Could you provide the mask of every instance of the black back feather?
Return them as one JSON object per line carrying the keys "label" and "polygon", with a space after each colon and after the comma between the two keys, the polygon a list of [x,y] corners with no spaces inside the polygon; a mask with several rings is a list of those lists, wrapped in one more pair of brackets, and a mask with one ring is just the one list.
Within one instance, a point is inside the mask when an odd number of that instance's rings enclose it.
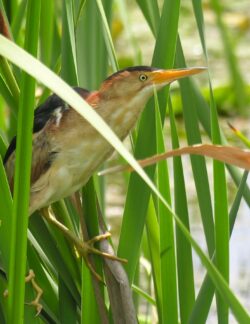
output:
{"label": "black back feather", "polygon": [[[33,133],[36,133],[40,131],[45,125],[51,117],[54,111],[60,107],[63,111],[67,109],[68,109],[68,105],[61,98],[55,94],[53,94],[47,98],[46,101],[37,107],[34,113]],[[16,135],[12,140],[6,152],[3,162],[6,163],[11,154],[15,151],[16,147]],[[74,87],[73,89],[80,95],[85,99],[89,94],[90,93],[88,90],[78,87]]]}

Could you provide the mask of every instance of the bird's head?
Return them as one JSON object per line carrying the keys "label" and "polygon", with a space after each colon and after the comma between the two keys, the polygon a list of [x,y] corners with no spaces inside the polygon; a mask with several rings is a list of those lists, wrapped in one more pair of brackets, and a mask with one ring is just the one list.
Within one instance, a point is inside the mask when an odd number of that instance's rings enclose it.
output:
{"label": "bird's head", "polygon": [[102,84],[100,90],[100,94],[106,99],[117,99],[122,97],[126,100],[137,99],[135,98],[147,100],[153,93],[154,87],[158,90],[176,80],[182,78],[203,72],[205,68],[193,68],[177,69],[167,70],[161,69],[145,66],[137,66],[135,67],[130,67],[115,73],[106,79]]}

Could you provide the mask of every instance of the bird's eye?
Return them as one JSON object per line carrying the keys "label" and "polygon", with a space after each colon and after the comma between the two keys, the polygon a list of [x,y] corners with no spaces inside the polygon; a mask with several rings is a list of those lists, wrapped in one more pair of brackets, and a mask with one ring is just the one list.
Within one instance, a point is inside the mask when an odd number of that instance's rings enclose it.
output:
{"label": "bird's eye", "polygon": [[148,75],[142,74],[139,76],[139,80],[143,82],[147,80],[148,77],[146,76]]}

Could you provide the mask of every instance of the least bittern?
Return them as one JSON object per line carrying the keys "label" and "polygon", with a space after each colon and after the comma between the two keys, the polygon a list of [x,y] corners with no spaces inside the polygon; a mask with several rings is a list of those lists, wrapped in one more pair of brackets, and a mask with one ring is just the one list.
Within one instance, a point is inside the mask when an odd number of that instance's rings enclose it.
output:
{"label": "least bittern", "polygon": [[[80,189],[101,164],[110,156],[113,150],[109,143],[70,106],[54,94],[35,110],[33,133],[33,145],[31,175],[30,204],[29,211],[30,215],[37,210],[47,206],[60,199],[68,196]],[[202,72],[204,68],[192,68],[172,70],[165,70],[148,67],[141,66],[137,67],[131,67],[115,73],[109,77],[102,83],[99,91],[90,92],[80,88],[74,88],[101,116],[119,137],[123,140],[134,126],[148,99],[152,96],[154,87],[158,90],[175,80]],[[16,139],[14,137],[5,155],[4,162],[11,190],[13,190]]]}
{"label": "least bittern", "polygon": [[[35,110],[33,133],[33,145],[29,214],[48,205],[60,199],[68,196],[80,189],[97,169],[113,152],[113,148],[94,128],[71,107],[54,94]],[[143,66],[128,68],[113,74],[104,81],[98,91],[91,92],[80,88],[74,89],[92,106],[115,132],[119,138],[123,140],[134,126],[148,99],[152,96],[154,89],[158,90],[175,80],[202,72],[204,68],[193,68],[170,70],[166,70]],[[13,190],[13,184],[15,157],[16,139],[14,138],[11,143],[4,158],[4,162],[11,190]]]}

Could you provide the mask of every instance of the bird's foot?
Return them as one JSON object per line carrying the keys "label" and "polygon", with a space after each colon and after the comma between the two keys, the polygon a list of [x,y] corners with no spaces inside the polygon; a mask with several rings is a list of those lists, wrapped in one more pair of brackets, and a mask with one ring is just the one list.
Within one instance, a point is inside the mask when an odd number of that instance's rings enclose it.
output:
{"label": "bird's foot", "polygon": [[[31,282],[32,285],[37,294],[35,299],[32,301],[24,304],[30,305],[35,307],[37,312],[36,315],[37,316],[39,315],[42,309],[42,305],[39,302],[43,293],[43,291],[39,286],[35,280],[35,275],[34,271],[30,269],[29,272],[29,273],[25,278],[25,283],[27,283]],[[7,298],[9,294],[8,289],[6,289],[3,294],[5,298]]]}
{"label": "bird's foot", "polygon": [[51,213],[50,213],[48,209],[43,209],[42,214],[49,222],[55,226],[73,243],[76,248],[78,252],[84,259],[87,265],[91,272],[97,280],[103,282],[103,280],[99,274],[95,270],[89,259],[89,255],[92,254],[99,255],[108,259],[124,263],[128,260],[117,257],[114,255],[102,252],[98,249],[94,247],[94,244],[110,237],[111,235],[110,233],[106,233],[98,235],[94,237],[88,241],[83,241],[79,238],[63,224],[57,220],[55,216]]}
{"label": "bird's foot", "polygon": [[94,244],[103,240],[108,239],[111,235],[108,231],[107,233],[101,234],[94,237],[88,241],[83,241],[77,242],[76,247],[81,256],[84,258],[86,264],[90,270],[93,275],[94,275],[96,279],[103,282],[103,280],[101,277],[95,270],[89,259],[89,255],[92,254],[98,255],[111,260],[120,262],[125,263],[127,263],[127,260],[108,253],[102,252],[98,249],[94,247]]}
{"label": "bird's foot", "polygon": [[35,299],[32,301],[25,304],[30,305],[34,307],[35,307],[37,312],[36,315],[37,316],[39,315],[42,309],[42,304],[40,304],[40,300],[43,293],[43,291],[39,286],[35,280],[35,275],[34,271],[30,269],[28,274],[25,279],[25,283],[31,282],[33,288],[37,294]]}

